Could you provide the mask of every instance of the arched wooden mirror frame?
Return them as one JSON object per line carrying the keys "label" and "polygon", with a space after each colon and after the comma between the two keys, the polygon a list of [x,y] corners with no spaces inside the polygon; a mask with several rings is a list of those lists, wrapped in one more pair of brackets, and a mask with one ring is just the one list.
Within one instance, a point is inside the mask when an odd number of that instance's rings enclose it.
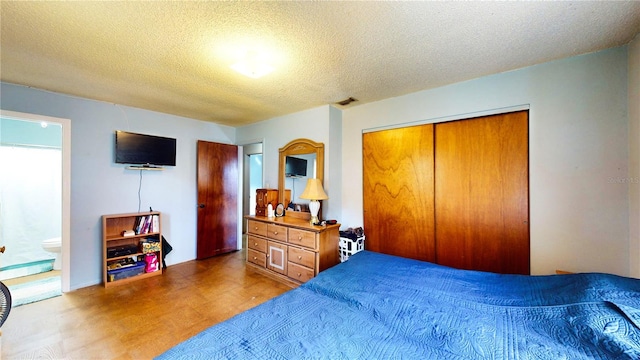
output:
{"label": "arched wooden mirror frame", "polygon": [[[324,184],[324,144],[313,141],[309,139],[300,138],[291,141],[283,147],[279,149],[279,159],[278,198],[280,203],[284,203],[285,193],[285,173],[286,157],[294,155],[312,154],[316,154],[316,178],[320,180]],[[321,215],[322,207],[320,208],[319,216]],[[289,215],[290,211],[285,214]]]}

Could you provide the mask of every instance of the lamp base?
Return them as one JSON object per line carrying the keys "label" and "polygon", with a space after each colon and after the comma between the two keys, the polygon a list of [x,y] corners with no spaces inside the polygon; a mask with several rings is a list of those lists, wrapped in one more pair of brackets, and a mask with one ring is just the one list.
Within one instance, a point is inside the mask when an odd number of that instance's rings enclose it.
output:
{"label": "lamp base", "polygon": [[320,204],[318,200],[311,200],[309,204],[310,214],[311,214],[310,223],[312,225],[319,223],[318,212],[319,212]]}

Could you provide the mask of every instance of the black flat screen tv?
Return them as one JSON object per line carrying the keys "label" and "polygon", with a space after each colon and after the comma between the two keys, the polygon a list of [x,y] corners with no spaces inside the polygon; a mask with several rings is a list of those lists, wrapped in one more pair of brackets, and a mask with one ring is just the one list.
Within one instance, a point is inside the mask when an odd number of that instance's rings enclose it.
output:
{"label": "black flat screen tv", "polygon": [[142,165],[147,166],[175,166],[176,162],[176,139],[172,138],[141,134],[122,131],[116,131],[115,136],[115,162],[122,164]]}
{"label": "black flat screen tv", "polygon": [[308,160],[294,157],[288,156],[286,158],[285,172],[285,176],[290,177],[305,177],[307,174],[307,161]]}

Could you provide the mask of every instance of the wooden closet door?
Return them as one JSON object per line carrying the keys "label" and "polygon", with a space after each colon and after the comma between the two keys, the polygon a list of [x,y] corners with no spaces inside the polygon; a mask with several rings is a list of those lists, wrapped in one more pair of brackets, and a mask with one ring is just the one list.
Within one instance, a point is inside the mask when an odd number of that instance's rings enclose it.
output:
{"label": "wooden closet door", "polygon": [[505,273],[530,274],[529,221],[528,159],[528,111],[518,112],[437,124],[435,128],[435,194],[436,260],[439,264],[460,268]]}
{"label": "wooden closet door", "polygon": [[369,250],[399,256],[429,261],[434,261],[434,238],[433,128],[433,124],[367,133],[363,134],[363,194],[365,242],[365,248]]}

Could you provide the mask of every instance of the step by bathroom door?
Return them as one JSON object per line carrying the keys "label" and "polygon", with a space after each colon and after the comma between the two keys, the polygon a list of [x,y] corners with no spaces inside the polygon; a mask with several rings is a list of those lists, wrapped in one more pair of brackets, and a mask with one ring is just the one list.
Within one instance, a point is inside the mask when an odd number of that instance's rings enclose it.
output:
{"label": "step by bathroom door", "polygon": [[238,147],[234,145],[224,144],[202,141],[197,142],[197,176],[198,198],[197,229],[197,242],[196,259],[202,259],[237,250],[238,228],[238,178],[239,174],[238,163]]}

